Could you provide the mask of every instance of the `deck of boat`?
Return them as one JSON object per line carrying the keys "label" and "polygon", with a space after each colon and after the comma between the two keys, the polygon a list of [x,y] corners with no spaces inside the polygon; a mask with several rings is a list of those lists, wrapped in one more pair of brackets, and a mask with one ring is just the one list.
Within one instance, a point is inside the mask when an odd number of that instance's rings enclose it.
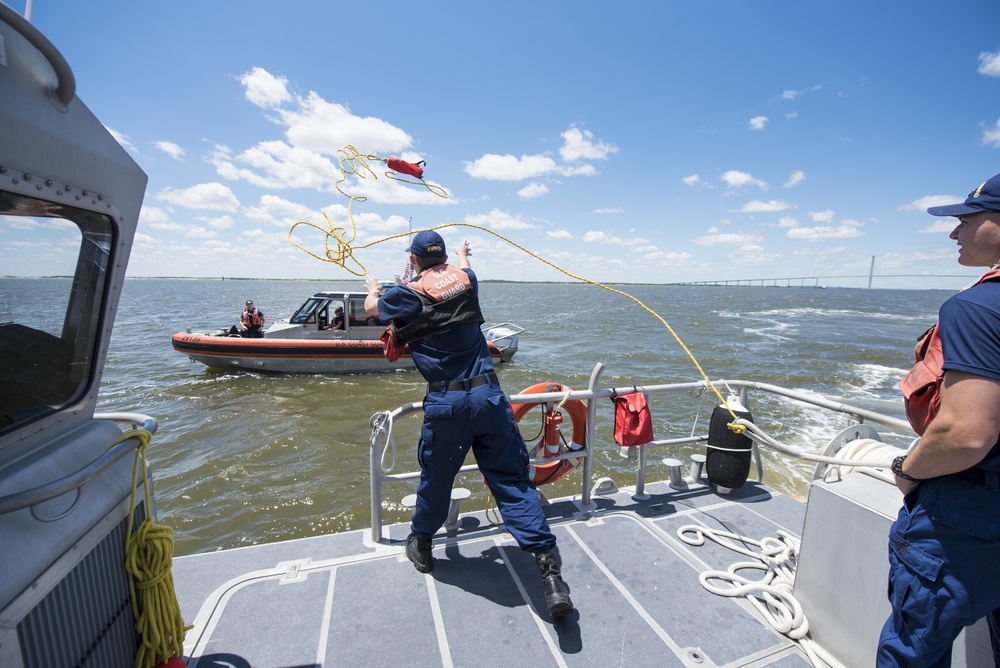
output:
{"label": "deck of boat", "polygon": [[462,514],[456,531],[439,533],[434,540],[434,571],[420,575],[402,554],[408,525],[386,527],[382,544],[372,544],[369,529],[177,558],[172,571],[185,622],[195,624],[184,643],[189,668],[230,667],[397,666],[700,666],[809,666],[804,653],[790,640],[770,629],[746,599],[716,596],[702,588],[697,575],[705,569],[723,569],[746,558],[712,542],[693,548],[677,538],[677,528],[694,523],[759,539],[784,530],[798,537],[802,531],[806,504],[751,482],[723,497],[704,484],[677,491],[664,482],[645,485],[646,499],[634,499],[632,489],[594,498],[589,514],[574,499],[557,500],[544,507],[557,541],[563,572],[577,611],[553,623],[546,612],[539,576],[532,555],[522,552],[502,527],[491,526],[484,513]]}

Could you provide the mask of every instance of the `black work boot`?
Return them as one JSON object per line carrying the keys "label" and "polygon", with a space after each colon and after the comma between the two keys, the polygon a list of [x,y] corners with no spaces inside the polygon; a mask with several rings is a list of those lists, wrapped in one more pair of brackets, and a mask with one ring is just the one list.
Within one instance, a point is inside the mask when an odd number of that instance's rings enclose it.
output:
{"label": "black work boot", "polygon": [[429,573],[433,567],[433,563],[431,551],[431,540],[427,539],[421,539],[414,533],[410,533],[407,539],[405,551],[407,557],[414,565],[417,570],[422,573]]}
{"label": "black work boot", "polygon": [[573,612],[574,608],[568,589],[561,576],[554,552],[548,551],[534,555],[541,574],[546,603],[550,617],[555,618],[565,616]]}

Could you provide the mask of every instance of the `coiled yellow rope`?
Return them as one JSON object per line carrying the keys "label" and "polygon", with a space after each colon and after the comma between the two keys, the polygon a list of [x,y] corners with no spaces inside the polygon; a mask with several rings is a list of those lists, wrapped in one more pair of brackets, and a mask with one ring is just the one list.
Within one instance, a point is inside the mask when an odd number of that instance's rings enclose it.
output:
{"label": "coiled yellow rope", "polygon": [[[348,207],[352,230],[348,238],[346,228],[337,228],[324,212],[330,229],[324,229],[317,225],[306,221],[297,222],[289,229],[288,238],[290,243],[314,258],[336,264],[355,275],[364,276],[366,272],[363,264],[354,257],[355,251],[367,248],[421,231],[410,231],[385,237],[363,245],[351,246],[357,231],[353,216],[352,203],[366,201],[366,197],[346,194],[340,187],[350,173],[363,179],[369,176],[378,178],[365,159],[384,160],[374,155],[363,156],[352,146],[348,146],[337,154],[343,174],[336,184],[337,189],[350,200]],[[670,333],[691,360],[703,379],[735,421],[738,417],[728,403],[703,370],[699,362],[666,320],[634,296],[596,281],[574,274],[494,231],[478,225],[462,222],[453,222],[430,228],[436,230],[459,226],[468,227],[490,234],[496,237],[571,278],[628,298],[659,320]],[[312,252],[292,240],[292,234],[299,225],[305,225],[318,230],[324,234],[325,254],[321,256]],[[423,181],[415,182],[398,178],[387,171],[386,176],[407,183],[419,183],[438,195],[447,198],[447,193],[440,187]],[[743,433],[747,427],[734,423],[729,423],[729,428],[736,433]],[[356,264],[357,270],[346,265],[349,258]],[[335,242],[332,248],[331,241]]]}
{"label": "coiled yellow rope", "polygon": [[112,446],[133,437],[140,439],[133,468],[131,497],[125,553],[125,566],[129,576],[129,586],[136,631],[140,636],[140,643],[134,664],[136,668],[151,668],[171,658],[183,656],[183,642],[186,630],[176,598],[171,570],[173,551],[172,528],[155,524],[151,516],[147,516],[133,532],[136,488],[139,468],[142,468],[146,512],[150,513],[152,508],[145,452],[153,436],[148,430],[135,429],[124,433]]}

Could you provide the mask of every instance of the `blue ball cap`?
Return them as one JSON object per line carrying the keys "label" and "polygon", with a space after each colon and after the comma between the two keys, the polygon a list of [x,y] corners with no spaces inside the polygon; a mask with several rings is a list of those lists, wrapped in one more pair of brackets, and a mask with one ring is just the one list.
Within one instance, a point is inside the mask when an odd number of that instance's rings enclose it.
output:
{"label": "blue ball cap", "polygon": [[410,246],[405,250],[418,257],[430,257],[444,255],[446,251],[445,243],[442,237],[437,232],[430,230],[426,230],[417,233],[413,238]]}
{"label": "blue ball cap", "polygon": [[932,215],[939,216],[956,216],[968,215],[988,211],[1000,211],[1000,173],[979,186],[970,193],[964,203],[927,208],[927,212]]}

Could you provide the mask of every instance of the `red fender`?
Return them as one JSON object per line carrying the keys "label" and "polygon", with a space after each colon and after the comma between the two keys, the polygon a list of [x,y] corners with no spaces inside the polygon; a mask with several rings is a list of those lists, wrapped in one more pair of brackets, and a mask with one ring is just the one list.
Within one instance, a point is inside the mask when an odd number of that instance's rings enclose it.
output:
{"label": "red fender", "polygon": [[[552,458],[564,453],[583,450],[586,444],[587,422],[587,406],[582,400],[574,399],[565,402],[562,407],[569,414],[573,428],[570,446],[566,448],[561,444],[559,424],[563,421],[561,412],[547,411],[544,416],[545,426],[543,437],[544,445],[544,456]],[[529,473],[536,486],[554,482],[563,478],[573,471],[582,460],[582,457],[573,459],[554,459],[551,463],[529,464]],[[572,392],[571,388],[555,383],[539,383],[523,390],[517,394],[535,394],[557,392]],[[513,416],[517,422],[535,406],[543,402],[512,404]]]}
{"label": "red fender", "polygon": [[423,169],[420,165],[423,161],[419,163],[415,164],[407,162],[395,156],[391,156],[387,161],[387,166],[392,170],[410,175],[420,179],[423,177]]}

